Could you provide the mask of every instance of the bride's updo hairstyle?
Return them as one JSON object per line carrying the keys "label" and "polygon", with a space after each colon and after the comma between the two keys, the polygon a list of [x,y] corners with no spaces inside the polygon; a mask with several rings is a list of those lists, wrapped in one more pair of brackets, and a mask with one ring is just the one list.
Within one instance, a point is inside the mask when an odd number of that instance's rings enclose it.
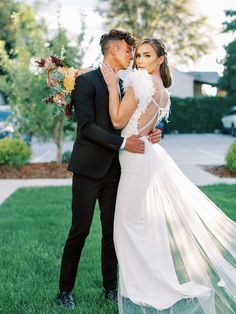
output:
{"label": "bride's updo hairstyle", "polygon": [[167,56],[167,52],[164,44],[160,39],[152,38],[146,38],[138,42],[138,43],[135,50],[134,59],[134,68],[137,68],[136,61],[136,53],[140,46],[141,46],[144,44],[148,44],[152,46],[152,47],[155,51],[158,57],[164,56],[164,60],[162,64],[160,66],[160,73],[163,83],[166,88],[170,87],[172,83],[172,80],[168,63]]}

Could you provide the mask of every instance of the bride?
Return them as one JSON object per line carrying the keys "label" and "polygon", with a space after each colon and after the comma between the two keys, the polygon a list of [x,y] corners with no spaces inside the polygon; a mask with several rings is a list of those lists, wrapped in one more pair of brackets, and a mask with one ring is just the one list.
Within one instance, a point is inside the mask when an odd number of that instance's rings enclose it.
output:
{"label": "bride", "polygon": [[145,142],[145,154],[135,154],[124,150],[120,151],[121,175],[117,197],[114,226],[114,241],[119,264],[119,313],[177,313],[181,314],[202,313],[208,314],[221,313],[236,313],[236,223],[231,220],[184,175],[169,155],[159,144],[153,145],[147,140],[147,135],[162,118],[168,119],[170,100],[167,89],[171,84],[171,79],[165,47],[161,40],[155,39],[146,39],[138,43],[135,53],[134,62],[135,70],[128,75],[124,82],[126,93],[121,103],[117,86],[118,76],[108,65],[103,64],[102,72],[109,91],[109,112],[114,128],[122,129],[122,136],[127,138],[131,135],[139,135]]}

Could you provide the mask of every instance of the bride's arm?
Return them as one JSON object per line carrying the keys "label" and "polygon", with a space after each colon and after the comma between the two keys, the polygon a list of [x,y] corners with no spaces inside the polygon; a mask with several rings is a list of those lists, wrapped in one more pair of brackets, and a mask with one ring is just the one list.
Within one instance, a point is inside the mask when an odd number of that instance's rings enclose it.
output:
{"label": "bride's arm", "polygon": [[115,129],[120,129],[124,127],[127,123],[135,110],[137,107],[137,103],[134,94],[133,90],[130,88],[126,91],[125,95],[121,102],[120,103],[120,99],[117,87],[108,87],[109,93],[109,112],[112,123]]}
{"label": "bride's arm", "polygon": [[127,123],[133,113],[137,107],[137,101],[135,97],[133,89],[129,88],[126,92],[124,97],[120,103],[120,98],[118,90],[118,75],[113,70],[110,66],[103,64],[101,68],[104,79],[106,81],[109,93],[109,112],[112,123],[115,129],[119,129],[123,128]]}

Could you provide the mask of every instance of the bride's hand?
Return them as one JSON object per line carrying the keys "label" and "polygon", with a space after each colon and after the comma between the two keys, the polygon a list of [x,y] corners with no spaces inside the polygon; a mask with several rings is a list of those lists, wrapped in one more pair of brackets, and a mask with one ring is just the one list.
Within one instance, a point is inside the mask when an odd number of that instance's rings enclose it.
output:
{"label": "bride's hand", "polygon": [[103,75],[103,77],[107,85],[108,89],[111,88],[117,88],[117,83],[118,85],[119,79],[118,74],[114,71],[110,65],[103,63],[102,63],[101,67],[101,71]]}
{"label": "bride's hand", "polygon": [[158,129],[154,129],[149,133],[148,140],[153,144],[155,144],[160,142],[162,136],[162,132]]}

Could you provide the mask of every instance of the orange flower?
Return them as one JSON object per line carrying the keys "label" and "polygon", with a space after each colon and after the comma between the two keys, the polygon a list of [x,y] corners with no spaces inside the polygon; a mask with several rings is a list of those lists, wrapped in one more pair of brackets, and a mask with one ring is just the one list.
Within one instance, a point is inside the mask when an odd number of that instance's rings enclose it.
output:
{"label": "orange flower", "polygon": [[68,74],[67,73],[67,68],[65,67],[59,67],[58,70],[64,75]]}
{"label": "orange flower", "polygon": [[71,92],[74,88],[75,80],[74,76],[68,75],[66,75],[63,81],[63,86],[65,87],[66,91]]}
{"label": "orange flower", "polygon": [[53,96],[53,101],[58,104],[60,105],[64,105],[65,103],[64,94],[62,92],[59,94],[57,94]]}

